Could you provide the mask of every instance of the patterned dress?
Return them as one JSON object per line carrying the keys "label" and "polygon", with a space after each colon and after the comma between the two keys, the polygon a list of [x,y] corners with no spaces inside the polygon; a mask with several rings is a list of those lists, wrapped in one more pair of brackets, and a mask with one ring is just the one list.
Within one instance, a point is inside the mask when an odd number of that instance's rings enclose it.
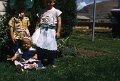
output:
{"label": "patterned dress", "polygon": [[20,18],[12,17],[9,22],[9,26],[14,28],[13,29],[15,39],[23,39],[21,38],[28,36],[26,37],[30,36],[29,29],[28,31],[28,26],[30,26],[30,22],[28,17],[23,17],[23,19],[22,20],[18,19]]}

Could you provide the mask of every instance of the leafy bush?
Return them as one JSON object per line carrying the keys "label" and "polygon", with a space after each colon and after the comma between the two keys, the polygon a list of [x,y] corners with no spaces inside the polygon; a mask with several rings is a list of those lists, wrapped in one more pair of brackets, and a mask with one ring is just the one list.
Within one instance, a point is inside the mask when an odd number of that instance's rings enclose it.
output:
{"label": "leafy bush", "polygon": [[77,0],[57,0],[56,7],[62,11],[63,12],[62,15],[62,37],[64,37],[68,36],[72,33],[73,29],[73,27],[74,27],[76,23],[76,18],[77,12],[76,8],[77,10],[76,6],[76,2],[75,1]]}
{"label": "leafy bush", "polygon": [[63,56],[61,57],[65,57],[68,56],[66,57],[71,56],[69,57],[73,56],[76,56],[77,52],[76,46],[73,42],[71,46],[69,39],[70,41],[71,36],[66,37],[68,38],[62,38],[57,40],[58,46],[58,51],[57,49],[58,52],[57,53],[58,57]]}
{"label": "leafy bush", "polygon": [[8,34],[9,28],[7,24],[7,20],[6,16],[0,16],[0,59],[2,59],[8,51],[7,50],[9,46],[8,47],[9,42],[7,41],[9,41],[9,37]]}

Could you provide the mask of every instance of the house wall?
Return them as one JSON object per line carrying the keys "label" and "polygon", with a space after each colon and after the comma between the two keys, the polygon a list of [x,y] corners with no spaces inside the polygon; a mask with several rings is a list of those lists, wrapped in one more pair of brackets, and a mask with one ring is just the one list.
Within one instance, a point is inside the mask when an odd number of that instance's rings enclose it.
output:
{"label": "house wall", "polygon": [[0,0],[0,15],[4,15],[6,12],[7,0]]}

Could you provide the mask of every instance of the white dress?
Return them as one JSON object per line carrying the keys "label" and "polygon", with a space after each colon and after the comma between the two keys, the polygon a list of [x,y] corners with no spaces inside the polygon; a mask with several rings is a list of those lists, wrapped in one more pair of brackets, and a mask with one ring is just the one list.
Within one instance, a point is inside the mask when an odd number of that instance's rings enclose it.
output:
{"label": "white dress", "polygon": [[[32,40],[35,45],[41,48],[49,50],[57,50],[57,44],[55,34],[56,36],[56,29],[55,29],[57,22],[57,17],[61,15],[62,12],[60,10],[56,9],[53,7],[52,9],[48,10],[41,15],[41,19],[40,24],[41,24],[40,28],[35,31],[32,36]],[[46,27],[47,25],[47,29]]]}

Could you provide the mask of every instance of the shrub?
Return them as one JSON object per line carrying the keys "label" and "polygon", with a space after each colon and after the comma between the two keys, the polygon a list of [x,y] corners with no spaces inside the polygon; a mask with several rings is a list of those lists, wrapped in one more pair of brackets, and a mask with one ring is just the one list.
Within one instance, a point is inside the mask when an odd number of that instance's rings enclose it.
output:
{"label": "shrub", "polygon": [[72,30],[76,23],[76,17],[77,13],[76,6],[76,2],[75,1],[77,0],[57,0],[56,7],[62,11],[63,12],[62,15],[62,37],[64,37],[69,36],[72,32]]}
{"label": "shrub", "polygon": [[8,49],[7,51],[8,47],[9,43],[8,44],[9,38],[8,33],[9,29],[7,24],[7,20],[6,16],[0,16],[0,59],[3,59],[8,51]]}

